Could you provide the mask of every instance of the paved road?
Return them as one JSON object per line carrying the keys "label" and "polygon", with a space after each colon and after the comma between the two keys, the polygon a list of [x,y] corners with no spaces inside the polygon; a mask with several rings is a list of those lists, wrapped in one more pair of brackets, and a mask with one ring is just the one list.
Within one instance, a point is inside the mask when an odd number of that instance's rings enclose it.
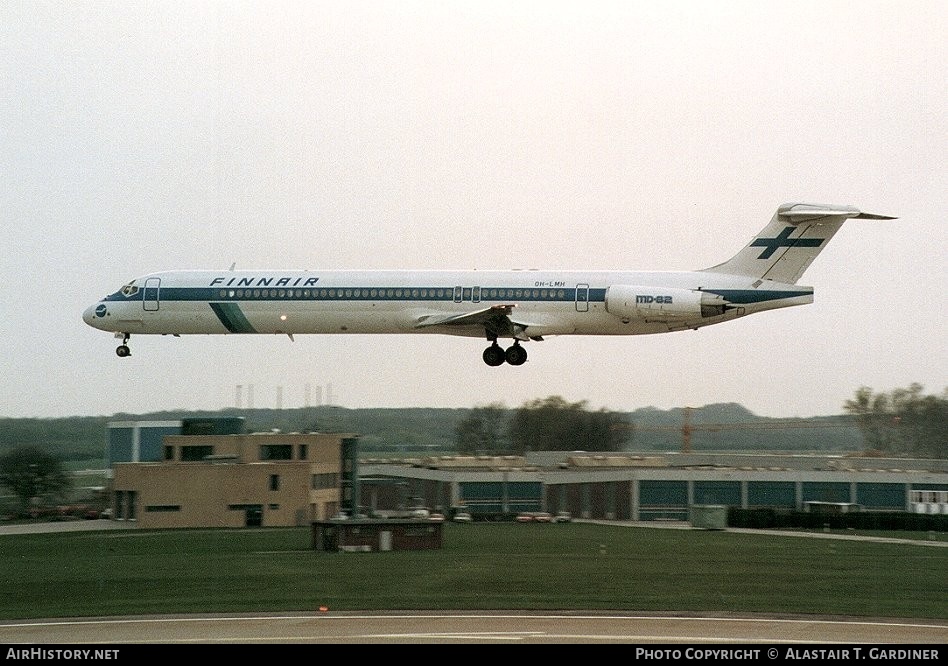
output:
{"label": "paved road", "polygon": [[102,530],[126,530],[136,528],[135,523],[102,519],[90,520],[60,521],[28,523],[0,526],[0,536],[7,535],[81,531]]}
{"label": "paved road", "polygon": [[[122,530],[137,529],[137,524],[133,522],[100,519],[86,520],[36,523],[0,526],[0,536],[30,533],[57,532],[93,530]],[[926,540],[912,540],[895,538],[829,533],[733,528],[726,528],[727,532],[755,534],[768,534],[777,536],[866,541],[941,547],[948,547],[948,541]],[[688,522],[668,521],[633,521],[577,520],[575,522],[598,524],[610,526],[650,528],[655,529],[679,529],[688,530],[695,529]]]}
{"label": "paved road", "polygon": [[[751,528],[725,528],[725,532],[755,534],[767,534],[776,536],[861,541],[868,541],[884,543],[906,544],[937,547],[948,547],[948,541],[928,540],[916,540],[886,537],[832,533],[833,532],[813,532],[782,530],[771,530]],[[605,525],[633,527],[646,527],[656,529],[681,529],[688,530],[695,529],[689,522],[667,521],[616,521],[594,520],[583,520],[578,522],[591,523]]]}

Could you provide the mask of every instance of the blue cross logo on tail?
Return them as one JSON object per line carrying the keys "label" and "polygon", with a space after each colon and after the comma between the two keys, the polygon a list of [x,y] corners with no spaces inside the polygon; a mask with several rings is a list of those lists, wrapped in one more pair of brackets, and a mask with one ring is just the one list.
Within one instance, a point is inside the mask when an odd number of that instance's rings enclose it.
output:
{"label": "blue cross logo on tail", "polygon": [[780,247],[819,247],[825,239],[809,238],[811,239],[797,238],[793,239],[789,238],[790,234],[794,231],[795,227],[787,226],[779,235],[774,238],[757,238],[749,245],[752,247],[760,247],[767,248],[759,255],[758,259],[769,259]]}

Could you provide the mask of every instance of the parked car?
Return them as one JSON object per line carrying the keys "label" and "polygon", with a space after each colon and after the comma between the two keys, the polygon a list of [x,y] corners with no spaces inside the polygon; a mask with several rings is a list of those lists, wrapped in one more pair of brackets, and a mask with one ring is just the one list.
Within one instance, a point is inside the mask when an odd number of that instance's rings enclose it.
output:
{"label": "parked car", "polygon": [[567,522],[571,522],[572,518],[571,513],[564,511],[560,511],[553,517],[553,522],[558,523]]}
{"label": "parked car", "polygon": [[454,515],[453,520],[454,522],[458,522],[467,523],[473,522],[473,518],[471,514],[467,512],[459,512]]}
{"label": "parked car", "polygon": [[431,513],[428,517],[429,520],[433,522],[445,522],[445,516],[440,513]]}
{"label": "parked car", "polygon": [[538,512],[533,514],[533,519],[535,522],[548,523],[552,522],[553,517],[550,513],[544,512]]}
{"label": "parked car", "polygon": [[526,512],[522,512],[516,516],[515,520],[518,522],[532,522],[534,518],[532,513]]}

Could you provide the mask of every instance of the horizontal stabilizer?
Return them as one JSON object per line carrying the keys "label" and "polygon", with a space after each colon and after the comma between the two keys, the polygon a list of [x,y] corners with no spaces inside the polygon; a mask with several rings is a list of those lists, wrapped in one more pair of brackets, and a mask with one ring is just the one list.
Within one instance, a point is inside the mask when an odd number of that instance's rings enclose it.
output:
{"label": "horizontal stabilizer", "polygon": [[790,223],[797,223],[803,221],[809,221],[826,217],[841,217],[849,219],[868,219],[883,220],[898,219],[894,217],[867,213],[849,206],[818,205],[810,204],[791,204],[779,207],[778,217]]}
{"label": "horizontal stabilizer", "polygon": [[897,217],[866,213],[861,213],[852,219],[862,219],[883,220],[887,220],[898,219]]}

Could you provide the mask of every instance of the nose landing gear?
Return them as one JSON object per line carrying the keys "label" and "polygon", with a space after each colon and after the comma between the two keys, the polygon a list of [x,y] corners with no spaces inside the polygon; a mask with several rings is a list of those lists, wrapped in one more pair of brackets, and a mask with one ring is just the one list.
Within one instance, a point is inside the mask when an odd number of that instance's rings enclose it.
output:
{"label": "nose landing gear", "polygon": [[122,338],[122,344],[116,348],[116,353],[120,358],[124,358],[130,356],[131,354],[130,348],[128,347],[127,343],[131,335],[127,333],[120,333],[115,335]]}

